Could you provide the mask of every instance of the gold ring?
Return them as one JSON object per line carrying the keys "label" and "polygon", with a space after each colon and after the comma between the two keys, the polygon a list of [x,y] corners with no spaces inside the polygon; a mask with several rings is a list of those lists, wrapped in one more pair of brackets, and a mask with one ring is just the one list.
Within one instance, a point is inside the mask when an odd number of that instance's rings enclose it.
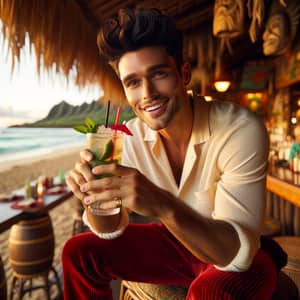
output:
{"label": "gold ring", "polygon": [[115,197],[114,199],[116,208],[121,208],[122,206],[122,198],[120,197]]}

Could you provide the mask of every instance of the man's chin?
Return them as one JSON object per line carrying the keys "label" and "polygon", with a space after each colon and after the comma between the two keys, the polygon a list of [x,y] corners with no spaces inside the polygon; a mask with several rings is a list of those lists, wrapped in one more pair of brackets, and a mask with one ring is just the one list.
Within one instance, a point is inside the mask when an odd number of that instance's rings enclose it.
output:
{"label": "man's chin", "polygon": [[151,129],[155,131],[157,131],[165,129],[168,126],[164,123],[166,122],[152,121],[151,122],[144,119],[143,118],[143,122],[146,123],[147,126]]}
{"label": "man's chin", "polygon": [[155,131],[157,131],[165,129],[166,127],[159,124],[152,124],[146,123],[149,128]]}

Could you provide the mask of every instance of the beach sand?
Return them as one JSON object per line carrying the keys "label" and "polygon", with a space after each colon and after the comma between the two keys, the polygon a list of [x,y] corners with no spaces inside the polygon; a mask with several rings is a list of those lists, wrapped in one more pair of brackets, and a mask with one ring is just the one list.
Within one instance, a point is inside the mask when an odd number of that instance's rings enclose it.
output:
{"label": "beach sand", "polygon": [[[73,149],[67,149],[58,153],[52,153],[43,157],[28,159],[10,164],[0,164],[0,193],[7,193],[19,188],[23,187],[25,183],[36,179],[41,175],[52,176],[56,176],[60,170],[66,171],[71,169],[79,157],[79,149]],[[56,248],[55,249],[55,254],[54,265],[57,271],[61,271],[61,254],[62,248],[66,240],[71,236],[72,232],[74,208],[74,199],[72,197],[55,208],[50,211],[50,214],[54,228]],[[9,234],[9,230],[8,230],[0,234],[0,254],[4,263],[7,282],[7,290],[10,291],[12,272],[9,262],[7,245]],[[45,295],[42,290],[40,291],[34,291],[31,298],[28,294],[22,299],[46,299]]]}

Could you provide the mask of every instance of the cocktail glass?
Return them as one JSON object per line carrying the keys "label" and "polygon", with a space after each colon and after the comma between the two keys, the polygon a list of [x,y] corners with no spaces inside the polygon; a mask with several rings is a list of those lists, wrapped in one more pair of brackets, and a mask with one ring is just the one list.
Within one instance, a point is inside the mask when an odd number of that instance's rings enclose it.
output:
{"label": "cocktail glass", "polygon": [[[91,168],[96,167],[94,166],[105,164],[118,163],[121,161],[123,145],[123,133],[119,131],[110,129],[111,128],[99,127],[98,133],[86,133],[87,141],[87,145],[88,149],[93,153],[94,159],[89,164]],[[101,202],[96,202],[88,206],[90,211],[94,215],[108,216],[115,215],[120,213],[120,207],[109,209],[102,209],[100,206]],[[111,174],[100,174],[95,177],[99,179],[101,178],[114,176]]]}

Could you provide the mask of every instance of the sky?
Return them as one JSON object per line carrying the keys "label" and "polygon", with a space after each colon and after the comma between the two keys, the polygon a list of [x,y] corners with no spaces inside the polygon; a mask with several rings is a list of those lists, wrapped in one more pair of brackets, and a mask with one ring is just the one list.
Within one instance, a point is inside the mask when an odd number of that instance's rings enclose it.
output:
{"label": "sky", "polygon": [[16,124],[21,124],[25,122],[30,122],[38,120],[46,116],[52,106],[64,100],[73,105],[79,105],[85,102],[90,102],[97,99],[102,95],[102,91],[97,87],[91,87],[80,90],[71,80],[68,85],[66,80],[62,75],[42,73],[39,79],[36,69],[36,63],[34,54],[29,54],[29,46],[23,52],[20,60],[20,64],[16,65],[13,74],[11,74],[11,58],[7,53],[5,44],[0,33],[0,128]]}

